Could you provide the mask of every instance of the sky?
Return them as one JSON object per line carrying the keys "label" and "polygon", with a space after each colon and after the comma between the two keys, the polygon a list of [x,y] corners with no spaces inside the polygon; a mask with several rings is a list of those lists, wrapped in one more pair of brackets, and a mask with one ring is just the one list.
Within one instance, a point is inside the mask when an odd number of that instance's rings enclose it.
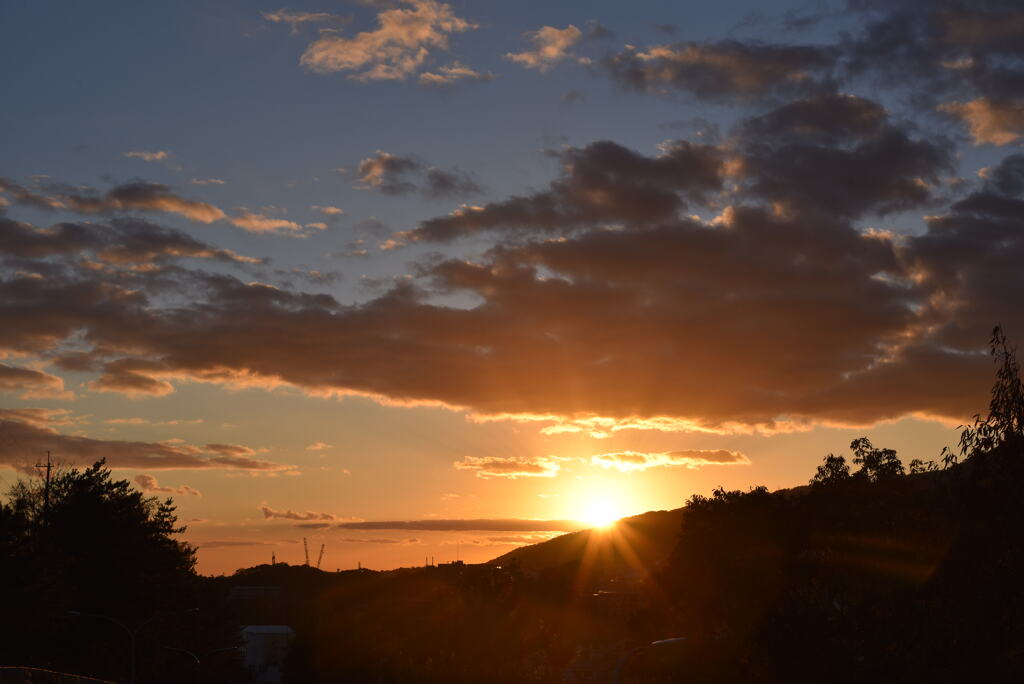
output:
{"label": "sky", "polygon": [[165,3],[10,0],[0,6],[0,227],[0,486],[34,474],[47,451],[64,467],[101,459],[144,492],[174,498],[203,573],[217,574],[268,561],[304,562],[303,538],[324,569],[389,568],[462,559],[474,563],[609,517],[673,508],[713,489],[805,485],[824,455],[845,452],[856,436],[926,462],[957,442],[956,426],[985,410],[994,372],[986,344],[997,322],[1013,342],[1024,336],[1024,8],[1012,1],[682,2],[339,0],[282,5],[226,0]]}

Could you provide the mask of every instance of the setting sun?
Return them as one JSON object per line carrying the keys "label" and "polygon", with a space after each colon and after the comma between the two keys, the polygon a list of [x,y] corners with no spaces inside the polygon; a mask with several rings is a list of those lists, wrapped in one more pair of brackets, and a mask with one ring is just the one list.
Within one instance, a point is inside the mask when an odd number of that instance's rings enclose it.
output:
{"label": "setting sun", "polygon": [[611,497],[601,496],[587,501],[580,516],[581,520],[596,527],[608,527],[627,514],[620,503]]}

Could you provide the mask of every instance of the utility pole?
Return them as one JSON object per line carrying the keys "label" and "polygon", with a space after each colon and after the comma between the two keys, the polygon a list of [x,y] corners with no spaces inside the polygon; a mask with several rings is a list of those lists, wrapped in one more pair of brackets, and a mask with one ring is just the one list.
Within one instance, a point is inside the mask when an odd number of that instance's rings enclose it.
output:
{"label": "utility pole", "polygon": [[44,500],[44,512],[49,512],[51,472],[54,466],[51,461],[51,452],[47,449],[47,460],[46,464],[37,463],[35,467],[45,471]]}

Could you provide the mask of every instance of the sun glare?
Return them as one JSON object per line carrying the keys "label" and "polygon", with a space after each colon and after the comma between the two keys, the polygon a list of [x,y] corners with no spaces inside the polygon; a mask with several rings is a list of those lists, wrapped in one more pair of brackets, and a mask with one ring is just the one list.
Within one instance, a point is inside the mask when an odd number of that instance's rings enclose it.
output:
{"label": "sun glare", "polygon": [[626,515],[619,503],[613,499],[605,497],[591,499],[586,503],[581,515],[581,519],[585,522],[596,527],[608,527],[612,525],[620,518]]}

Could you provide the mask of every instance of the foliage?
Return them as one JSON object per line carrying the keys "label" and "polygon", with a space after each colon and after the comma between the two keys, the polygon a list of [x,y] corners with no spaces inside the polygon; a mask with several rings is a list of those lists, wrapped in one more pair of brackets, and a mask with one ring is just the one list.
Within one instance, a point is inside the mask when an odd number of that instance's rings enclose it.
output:
{"label": "foliage", "polygon": [[[965,458],[981,453],[989,452],[1004,443],[1018,442],[1024,438],[1024,384],[1021,380],[1019,363],[1016,358],[1016,348],[1009,345],[1000,325],[994,327],[990,343],[990,352],[997,367],[996,380],[992,388],[988,414],[983,420],[979,414],[975,414],[973,424],[964,427],[959,441],[959,456]],[[956,456],[947,448],[943,453],[947,461],[956,461]]]}
{"label": "foliage", "polygon": [[894,449],[883,448],[875,448],[867,437],[861,437],[852,441],[850,447],[854,454],[853,463],[862,467],[855,475],[859,477],[863,477],[872,482],[882,479],[904,474],[904,468]]}
{"label": "foliage", "polygon": [[846,481],[851,477],[849,468],[844,457],[835,455],[830,453],[824,459],[822,464],[818,466],[815,476],[809,481],[813,485],[834,485]]}
{"label": "foliage", "polygon": [[[173,500],[145,496],[125,480],[116,480],[103,460],[87,468],[61,468],[52,476],[47,504],[46,486],[39,478],[22,479],[10,487],[0,509],[0,582],[14,588],[5,607],[20,628],[0,643],[0,663],[30,665],[113,679],[124,678],[127,665],[127,635],[112,620],[134,627],[155,618],[140,635],[140,680],[145,672],[147,681],[172,681],[183,674],[177,669],[181,656],[161,649],[161,643],[186,646],[193,633],[219,647],[232,641],[235,627],[216,623],[216,613],[188,621],[164,618],[196,605],[199,578],[195,573],[195,550],[174,538],[185,529],[178,524]],[[107,616],[103,618],[71,616],[70,611]],[[196,651],[209,650],[209,644],[201,644]]]}
{"label": "foliage", "polygon": [[51,557],[59,567],[69,597],[77,609],[88,610],[101,606],[109,609],[112,599],[121,604],[121,615],[157,610],[164,602],[156,586],[168,588],[194,573],[195,551],[173,537],[185,530],[178,525],[172,500],[145,496],[125,480],[114,480],[110,469],[101,461],[83,470],[73,468],[58,471],[51,481],[48,508],[45,502],[44,484],[38,480],[20,480],[9,490],[7,507],[21,519],[21,533],[29,535],[37,557]]}
{"label": "foliage", "polygon": [[911,475],[937,471],[941,468],[935,460],[924,461],[916,458],[911,460],[909,467],[909,471]]}

